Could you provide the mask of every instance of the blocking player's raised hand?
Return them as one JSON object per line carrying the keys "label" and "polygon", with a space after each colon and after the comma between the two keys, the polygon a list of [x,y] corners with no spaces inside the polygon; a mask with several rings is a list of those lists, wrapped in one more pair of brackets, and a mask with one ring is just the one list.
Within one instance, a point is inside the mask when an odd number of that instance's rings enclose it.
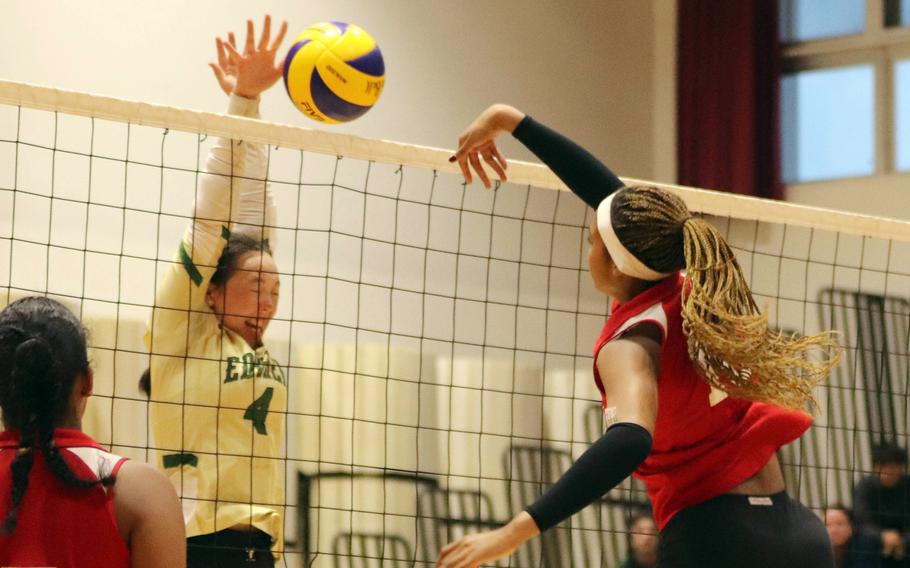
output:
{"label": "blocking player's raised hand", "polygon": [[246,40],[242,51],[238,48],[233,32],[229,32],[227,38],[216,37],[216,46],[217,62],[209,63],[222,90],[227,94],[233,93],[246,98],[255,98],[262,92],[274,85],[282,75],[283,61],[275,61],[277,52],[287,32],[287,22],[283,21],[276,37],[271,39],[271,18],[266,14],[261,35],[257,43],[252,20],[248,20]]}

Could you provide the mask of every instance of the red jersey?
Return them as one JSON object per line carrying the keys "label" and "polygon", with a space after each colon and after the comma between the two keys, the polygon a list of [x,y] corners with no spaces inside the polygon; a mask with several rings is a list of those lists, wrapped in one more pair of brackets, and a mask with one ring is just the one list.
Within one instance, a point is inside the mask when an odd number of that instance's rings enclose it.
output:
{"label": "red jersey", "polygon": [[688,354],[686,337],[682,329],[681,294],[683,279],[681,275],[673,275],[621,305],[616,301],[594,349],[594,375],[606,410],[607,401],[596,364],[597,356],[604,345],[635,325],[644,322],[655,323],[663,331],[658,382],[658,409],[651,454],[632,475],[644,482],[654,510],[654,517],[661,530],[680,510],[728,492],[758,472],[780,447],[800,437],[812,423],[811,417],[805,413],[786,410],[773,405],[732,398],[712,389],[698,374]]}
{"label": "red jersey", "polygon": [[[111,489],[100,486],[84,489],[67,485],[48,469],[42,452],[36,450],[27,488],[18,510],[16,530],[10,536],[0,536],[0,566],[43,566],[59,568],[127,568],[130,564],[128,546],[120,534],[116,520]],[[64,459],[79,478],[90,479],[116,473],[126,459],[105,451],[90,437],[78,430],[55,429],[54,440]],[[9,513],[12,476],[10,466],[18,451],[18,432],[5,431],[0,434],[0,520]]]}

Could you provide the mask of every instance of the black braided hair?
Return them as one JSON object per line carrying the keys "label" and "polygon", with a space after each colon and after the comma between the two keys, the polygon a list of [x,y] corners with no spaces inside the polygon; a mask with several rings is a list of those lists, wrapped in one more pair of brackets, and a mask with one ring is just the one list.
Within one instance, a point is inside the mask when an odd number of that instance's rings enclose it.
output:
{"label": "black braided hair", "polygon": [[10,510],[2,524],[2,533],[9,534],[15,531],[18,512],[27,488],[36,450],[41,452],[49,468],[59,479],[72,486],[86,488],[101,484],[107,486],[115,482],[112,474],[89,480],[80,478],[68,466],[53,441],[54,428],[69,412],[68,404],[76,378],[89,370],[85,331],[78,319],[59,302],[45,297],[28,297],[13,302],[0,313],[0,360],[9,363],[0,366],[0,408],[5,428],[18,430],[20,434],[19,450],[11,465],[12,481]]}

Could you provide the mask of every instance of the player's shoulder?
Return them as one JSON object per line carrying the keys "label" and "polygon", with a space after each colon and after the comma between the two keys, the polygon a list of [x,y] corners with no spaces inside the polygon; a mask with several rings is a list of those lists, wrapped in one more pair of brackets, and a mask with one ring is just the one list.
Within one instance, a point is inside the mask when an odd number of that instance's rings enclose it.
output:
{"label": "player's shoulder", "polygon": [[668,326],[668,306],[660,300],[657,300],[652,303],[638,306],[633,310],[623,311],[615,324],[614,338],[625,334],[627,331],[644,323],[650,323],[656,325],[665,331]]}
{"label": "player's shoulder", "polygon": [[653,369],[659,369],[663,333],[662,329],[652,323],[642,323],[629,330],[605,344],[597,354],[595,363],[602,377],[606,377],[614,370],[626,370],[628,365],[635,367],[649,367]]}
{"label": "player's shoulder", "polygon": [[116,476],[115,487],[115,493],[117,501],[124,505],[129,506],[134,504],[141,505],[150,499],[163,498],[172,496],[176,499],[176,492],[171,482],[161,471],[146,463],[134,460],[126,460],[119,469]]}
{"label": "player's shoulder", "polygon": [[128,541],[134,529],[160,517],[166,517],[176,507],[180,507],[177,493],[170,481],[163,473],[146,463],[134,460],[127,460],[121,467],[114,485],[114,507],[117,518],[117,523],[124,538]]}
{"label": "player's shoulder", "polygon": [[141,486],[147,489],[160,485],[165,485],[172,487],[170,482],[162,472],[149,464],[141,461],[127,459],[122,465],[119,470],[116,477],[116,485],[119,490],[128,489],[134,486]]}

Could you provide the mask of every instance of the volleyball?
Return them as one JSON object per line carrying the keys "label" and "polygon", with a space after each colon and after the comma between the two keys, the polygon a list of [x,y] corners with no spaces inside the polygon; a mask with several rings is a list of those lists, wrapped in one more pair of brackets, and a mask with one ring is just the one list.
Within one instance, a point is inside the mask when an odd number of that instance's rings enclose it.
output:
{"label": "volleyball", "polygon": [[312,25],[295,38],[285,59],[283,75],[287,93],[297,108],[312,120],[328,123],[341,123],[351,121],[365,114],[377,101],[384,87],[385,71],[383,57],[375,40],[362,27],[341,22],[329,22]]}

